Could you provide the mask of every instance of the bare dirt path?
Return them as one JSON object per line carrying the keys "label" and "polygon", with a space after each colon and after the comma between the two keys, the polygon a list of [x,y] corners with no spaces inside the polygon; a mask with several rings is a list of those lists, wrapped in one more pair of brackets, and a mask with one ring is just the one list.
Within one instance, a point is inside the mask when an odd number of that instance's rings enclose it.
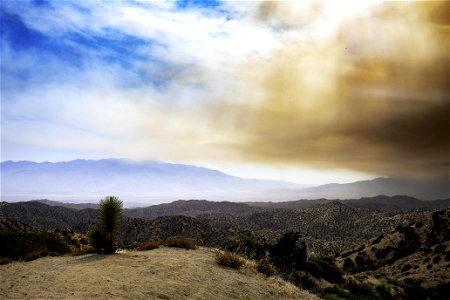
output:
{"label": "bare dirt path", "polygon": [[29,262],[12,263],[0,266],[0,299],[141,299],[238,299],[242,296],[248,296],[252,299],[318,299],[317,297],[299,289],[277,277],[266,277],[256,271],[254,265],[248,262],[245,267],[238,271],[221,267],[215,263],[214,255],[211,249],[203,248],[196,250],[189,250],[170,248],[162,248],[154,250],[141,252],[126,252],[108,256],[87,255],[75,257],[47,257]]}

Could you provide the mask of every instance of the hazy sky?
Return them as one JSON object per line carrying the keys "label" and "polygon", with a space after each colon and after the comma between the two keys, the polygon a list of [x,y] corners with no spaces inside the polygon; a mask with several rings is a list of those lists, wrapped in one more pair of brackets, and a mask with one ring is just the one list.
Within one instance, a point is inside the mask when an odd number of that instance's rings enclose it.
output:
{"label": "hazy sky", "polygon": [[186,163],[214,167],[232,174],[246,177],[283,179],[303,183],[347,182],[380,176],[431,178],[449,178],[449,1],[295,1],[272,2],[168,1],[164,2],[134,1],[1,1],[1,160],[59,161],[80,158],[92,159],[117,157],[141,160],[157,160]]}

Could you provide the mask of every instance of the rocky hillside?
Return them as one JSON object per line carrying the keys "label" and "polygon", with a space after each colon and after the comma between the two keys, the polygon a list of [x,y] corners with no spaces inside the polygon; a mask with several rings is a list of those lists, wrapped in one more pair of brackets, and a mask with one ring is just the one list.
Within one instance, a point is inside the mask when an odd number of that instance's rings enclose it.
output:
{"label": "rocky hillside", "polygon": [[84,231],[88,229],[89,225],[93,223],[97,218],[98,211],[93,209],[87,209],[77,210],[69,208],[57,206],[51,206],[35,201],[31,201],[27,202],[18,202],[16,203],[0,202],[0,214],[8,218],[25,223],[30,226],[45,230],[50,229]]}
{"label": "rocky hillside", "polygon": [[230,227],[217,225],[213,226],[207,222],[186,216],[166,216],[154,220],[150,220],[141,218],[124,218],[122,222],[121,231],[118,238],[119,246],[128,248],[132,248],[145,241],[164,241],[172,236],[185,236],[194,239],[198,244],[209,247],[216,247],[222,245],[228,241],[238,239],[241,235],[245,234],[242,230],[234,229]]}
{"label": "rocky hillside", "polygon": [[359,199],[333,200],[324,199],[308,200],[302,200],[282,202],[248,202],[247,205],[270,208],[301,209],[311,207],[319,204],[323,204],[331,202],[340,202],[352,208],[368,208],[383,211],[423,210],[430,209],[443,209],[450,206],[450,198],[435,200],[428,200],[426,201],[407,196],[393,196],[380,195],[373,197],[364,197]]}
{"label": "rocky hillside", "polygon": [[262,208],[251,206],[243,203],[229,202],[228,201],[218,202],[202,200],[190,200],[186,201],[180,200],[174,202],[141,208],[127,209],[124,210],[124,215],[130,217],[136,217],[152,219],[164,216],[180,215],[195,216],[202,214],[218,212],[239,215],[251,213],[263,210]]}
{"label": "rocky hillside", "polygon": [[224,214],[210,214],[197,217],[206,220],[213,224],[232,226],[243,230],[247,230],[266,237],[276,239],[280,237],[282,233],[292,230],[300,232],[304,236],[312,251],[325,255],[331,255],[359,245],[383,233],[389,232],[399,225],[405,225],[421,219],[425,216],[430,214],[430,211],[407,211],[385,212],[369,209],[352,208],[339,202],[335,201],[303,209],[276,209],[239,216]]}
{"label": "rocky hillside", "polygon": [[360,279],[385,281],[401,290],[415,299],[443,299],[441,295],[448,295],[450,290],[449,276],[450,272],[450,208],[443,210],[437,211],[420,221],[412,223],[406,226],[399,226],[388,234],[382,235],[354,250],[342,253],[337,259],[338,265],[345,271],[353,274]]}
{"label": "rocky hillside", "polygon": [[[163,241],[172,236],[180,235],[189,237],[197,241],[200,245],[211,246],[218,246],[226,242],[231,239],[236,238],[242,233],[242,230],[234,229],[229,226],[217,224],[213,225],[206,221],[186,216],[178,215],[176,216],[166,216],[153,219],[123,217],[122,222],[121,231],[117,240],[119,247],[132,247],[137,245],[142,242],[150,240]],[[94,225],[97,219],[97,210],[89,209],[77,210],[63,207],[53,206],[49,206],[40,202],[30,201],[32,202],[10,203],[3,202],[0,208],[0,220],[9,220],[4,224],[10,224],[7,226],[24,226],[32,230],[50,230],[86,232],[90,227]]]}
{"label": "rocky hillside", "polygon": [[[281,209],[254,207],[242,203],[201,201],[193,200],[189,201],[177,201],[172,203],[142,208],[124,210],[123,237],[119,239],[121,246],[128,246],[149,239],[164,240],[168,232],[191,237],[206,245],[218,245],[218,243],[228,239],[227,231],[240,232],[249,232],[261,238],[274,241],[287,231],[293,230],[298,231],[305,237],[313,252],[325,255],[331,255],[364,243],[378,235],[388,233],[396,227],[418,221],[425,216],[430,214],[430,210],[391,211],[363,208],[354,208],[337,201],[330,201],[303,209]],[[35,201],[30,202],[8,203],[4,202],[0,203],[0,215],[16,220],[40,229],[49,229],[70,230],[84,232],[96,222],[97,216],[97,210],[91,209],[73,209],[65,207],[51,206]],[[184,215],[186,219],[179,216]]]}

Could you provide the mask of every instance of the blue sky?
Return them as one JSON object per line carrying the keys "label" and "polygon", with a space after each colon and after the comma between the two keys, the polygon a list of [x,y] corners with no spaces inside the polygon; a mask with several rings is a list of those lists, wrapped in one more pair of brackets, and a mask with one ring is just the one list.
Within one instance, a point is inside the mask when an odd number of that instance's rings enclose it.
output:
{"label": "blue sky", "polygon": [[[448,20],[434,12],[445,7],[445,1],[419,7],[408,3],[389,5],[375,1],[312,2],[132,1],[18,1],[4,0],[1,7],[1,105],[1,160],[59,161],[80,158],[90,159],[117,157],[139,160],[151,159],[194,164],[217,168],[232,174],[246,177],[282,179],[302,183],[346,182],[380,176],[404,176],[405,172],[419,176],[433,176],[449,169],[440,167],[427,173],[423,169],[447,164],[448,136],[443,128],[449,124],[442,112],[447,100],[445,82],[449,72],[441,67],[448,57]],[[437,80],[424,77],[432,72]],[[421,124],[430,118],[436,121]]]}

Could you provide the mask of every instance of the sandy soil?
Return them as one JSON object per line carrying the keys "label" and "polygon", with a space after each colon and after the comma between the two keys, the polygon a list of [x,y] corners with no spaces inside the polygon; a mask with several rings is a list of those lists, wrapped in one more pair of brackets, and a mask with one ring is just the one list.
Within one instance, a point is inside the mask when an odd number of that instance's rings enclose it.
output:
{"label": "sandy soil", "polygon": [[160,248],[155,250],[140,252],[126,252],[108,256],[87,255],[74,257],[47,257],[29,262],[18,262],[0,266],[0,299],[7,299],[62,299],[109,299],[113,298],[132,299],[238,299],[243,295],[249,296],[253,299],[319,299],[313,295],[301,290],[277,277],[266,277],[255,270],[255,266],[250,262],[239,271],[220,267],[215,263],[214,254],[211,249],[203,248],[196,250],[189,250],[170,248]]}

